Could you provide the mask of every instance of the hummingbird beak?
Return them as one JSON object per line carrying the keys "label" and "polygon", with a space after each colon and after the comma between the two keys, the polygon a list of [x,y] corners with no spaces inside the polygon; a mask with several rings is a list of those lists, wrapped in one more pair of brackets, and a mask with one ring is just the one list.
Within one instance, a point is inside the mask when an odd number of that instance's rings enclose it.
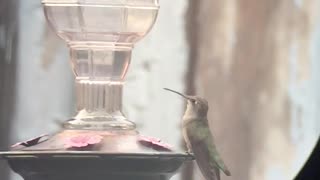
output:
{"label": "hummingbird beak", "polygon": [[171,92],[172,92],[181,96],[188,100],[193,100],[191,98],[179,92],[166,88],[163,89]]}

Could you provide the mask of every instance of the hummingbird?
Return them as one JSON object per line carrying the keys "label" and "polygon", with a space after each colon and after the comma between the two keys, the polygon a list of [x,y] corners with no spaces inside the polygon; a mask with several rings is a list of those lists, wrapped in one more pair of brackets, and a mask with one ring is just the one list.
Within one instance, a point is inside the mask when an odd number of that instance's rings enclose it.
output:
{"label": "hummingbird", "polygon": [[208,124],[207,113],[209,108],[207,100],[203,98],[196,96],[188,96],[176,91],[167,88],[163,88],[166,90],[177,94],[185,98],[188,102],[186,110],[183,117],[182,127],[183,135],[185,141],[188,149],[188,153],[193,153],[195,157],[197,163],[202,174],[206,180],[220,180],[220,169],[228,176],[232,176],[230,172],[220,156],[214,142],[213,136]]}

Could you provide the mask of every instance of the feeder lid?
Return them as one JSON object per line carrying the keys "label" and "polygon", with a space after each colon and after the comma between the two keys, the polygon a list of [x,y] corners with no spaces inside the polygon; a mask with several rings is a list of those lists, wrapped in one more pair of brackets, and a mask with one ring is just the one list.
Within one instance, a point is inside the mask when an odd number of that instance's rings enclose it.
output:
{"label": "feeder lid", "polygon": [[119,5],[136,6],[140,6],[147,7],[145,6],[152,7],[158,7],[159,5],[158,0],[42,0],[42,3],[45,4],[71,4],[90,5]]}

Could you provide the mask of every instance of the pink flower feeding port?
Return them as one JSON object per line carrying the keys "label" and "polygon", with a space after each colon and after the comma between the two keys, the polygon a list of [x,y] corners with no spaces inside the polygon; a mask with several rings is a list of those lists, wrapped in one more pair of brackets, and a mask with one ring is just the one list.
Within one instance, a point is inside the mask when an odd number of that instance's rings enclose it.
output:
{"label": "pink flower feeding port", "polygon": [[74,116],[65,121],[60,132],[50,135],[43,135],[13,145],[9,152],[0,152],[0,157],[8,161],[11,168],[26,180],[68,180],[72,179],[83,180],[104,180],[108,179],[117,180],[168,180],[174,174],[185,161],[193,160],[193,155],[175,151],[174,147],[157,138],[142,136],[136,129],[136,124],[127,119],[122,112],[122,93],[125,76],[130,64],[132,51],[135,43],[145,37],[152,28],[156,20],[159,8],[158,0],[42,0],[44,11],[48,23],[57,35],[66,42],[70,50],[70,58],[71,66],[75,75],[75,82],[77,102],[77,110]]}
{"label": "pink flower feeding port", "polygon": [[79,134],[81,135],[72,136],[66,139],[65,143],[65,147],[68,148],[83,148],[94,145],[98,144],[102,141],[103,137],[99,135],[93,134]]}

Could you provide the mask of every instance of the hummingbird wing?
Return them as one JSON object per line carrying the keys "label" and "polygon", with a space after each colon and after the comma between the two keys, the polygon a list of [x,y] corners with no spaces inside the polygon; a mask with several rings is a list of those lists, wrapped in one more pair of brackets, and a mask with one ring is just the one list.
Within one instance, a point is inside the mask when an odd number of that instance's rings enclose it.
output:
{"label": "hummingbird wing", "polygon": [[216,164],[215,162],[211,161],[209,149],[207,148],[206,143],[200,141],[193,136],[192,135],[187,138],[189,138],[191,147],[196,159],[196,161],[200,170],[202,174],[205,178],[207,180],[220,180],[220,172],[219,168]]}
{"label": "hummingbird wing", "polygon": [[214,144],[213,137],[211,133],[209,127],[208,129],[209,133],[208,133],[209,135],[205,138],[206,144],[208,148],[210,156],[210,160],[213,160],[219,168],[220,169],[226,174],[224,175],[231,176],[231,174],[218,152],[218,151]]}
{"label": "hummingbird wing", "polygon": [[190,142],[190,144],[195,155],[197,163],[202,173],[206,178],[208,180],[219,180],[220,178],[219,173],[219,169],[220,169],[228,176],[232,175],[224,163],[217,150],[215,146],[213,141],[213,137],[209,128],[206,124],[200,123],[198,120],[198,122],[190,124],[192,126],[188,132],[188,138]]}

